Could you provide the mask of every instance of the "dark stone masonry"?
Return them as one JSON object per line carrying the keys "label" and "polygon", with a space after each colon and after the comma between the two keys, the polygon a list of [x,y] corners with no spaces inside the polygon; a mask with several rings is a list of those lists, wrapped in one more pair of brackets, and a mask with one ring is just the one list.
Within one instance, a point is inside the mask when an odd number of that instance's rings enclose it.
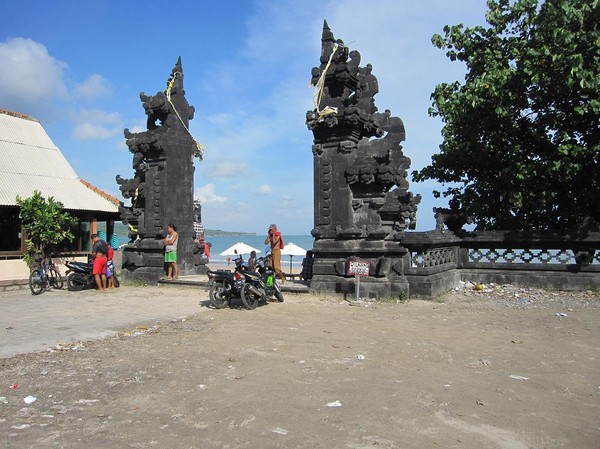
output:
{"label": "dark stone masonry", "polygon": [[131,207],[121,206],[122,221],[129,226],[131,242],[123,248],[123,280],[157,281],[164,273],[163,239],[166,225],[173,222],[179,234],[178,251],[178,263],[181,275],[199,273],[194,263],[193,223],[196,214],[193,199],[194,177],[194,157],[201,157],[201,149],[189,133],[189,121],[193,118],[194,109],[186,100],[183,85],[183,70],[180,57],[168,78],[166,90],[149,97],[142,92],[140,96],[147,118],[147,132],[133,133],[125,129],[126,144],[133,155],[134,178],[130,179],[116,178],[123,196],[131,200]]}
{"label": "dark stone masonry", "polygon": [[320,66],[312,69],[312,83],[315,87],[315,109],[307,113],[307,125],[314,135],[312,150],[314,155],[314,242],[315,261],[311,289],[318,291],[322,290],[344,293],[354,289],[354,278],[347,271],[350,262],[357,259],[368,264],[370,274],[362,280],[361,295],[395,295],[408,291],[408,283],[403,274],[403,259],[407,252],[401,242],[407,229],[414,229],[420,195],[414,196],[408,189],[407,170],[410,166],[410,159],[403,154],[401,143],[405,138],[405,129],[401,119],[392,115],[391,111],[378,112],[374,98],[379,90],[371,65],[361,66],[361,55],[357,50],[350,51],[340,39],[335,39],[326,21],[323,28]]}

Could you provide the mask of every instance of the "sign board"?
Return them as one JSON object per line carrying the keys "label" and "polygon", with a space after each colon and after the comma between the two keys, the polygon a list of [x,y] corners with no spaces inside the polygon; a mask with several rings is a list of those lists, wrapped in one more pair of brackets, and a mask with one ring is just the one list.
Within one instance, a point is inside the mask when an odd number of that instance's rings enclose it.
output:
{"label": "sign board", "polygon": [[347,270],[347,275],[352,276],[370,276],[370,262],[361,260],[349,260]]}

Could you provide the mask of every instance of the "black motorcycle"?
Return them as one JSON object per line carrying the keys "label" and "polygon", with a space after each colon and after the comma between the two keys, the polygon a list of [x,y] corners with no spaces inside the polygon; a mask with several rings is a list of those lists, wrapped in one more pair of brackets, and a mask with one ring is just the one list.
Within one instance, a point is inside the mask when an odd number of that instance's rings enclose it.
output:
{"label": "black motorcycle", "polygon": [[235,269],[233,272],[229,270],[208,270],[209,284],[210,288],[209,297],[211,304],[218,309],[222,309],[228,306],[233,299],[240,298],[242,286],[244,282],[241,271],[248,268],[245,264],[241,255],[234,259]]}
{"label": "black motorcycle", "polygon": [[[93,264],[89,263],[72,261],[66,261],[65,265],[68,269],[66,273],[67,277],[67,286],[69,291],[80,291],[86,288],[96,288],[96,284],[93,273]],[[121,285],[115,272],[113,272],[114,286],[117,288]]]}
{"label": "black motorcycle", "polygon": [[284,298],[282,294],[275,275],[275,271],[273,267],[269,265],[269,255],[257,259],[256,271],[243,270],[241,273],[244,277],[244,282],[241,288],[241,299],[244,307],[251,310],[256,308],[260,302],[265,302],[274,297],[279,302],[283,302]]}

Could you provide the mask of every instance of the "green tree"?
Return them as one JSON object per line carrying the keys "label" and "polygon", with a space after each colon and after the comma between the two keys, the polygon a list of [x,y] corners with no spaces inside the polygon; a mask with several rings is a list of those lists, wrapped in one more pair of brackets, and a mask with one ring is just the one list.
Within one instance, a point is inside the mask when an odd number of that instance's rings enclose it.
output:
{"label": "green tree", "polygon": [[16,201],[20,208],[20,215],[23,227],[27,234],[25,261],[30,264],[35,255],[39,253],[46,255],[51,251],[54,246],[64,241],[72,241],[74,237],[71,227],[78,220],[63,210],[63,204],[50,197],[46,200],[39,191],[35,191],[31,197],[23,199],[17,195]]}
{"label": "green tree", "polygon": [[487,25],[467,29],[460,25],[444,27],[444,36],[437,34],[432,37],[433,46],[446,50],[449,60],[465,62],[467,69],[464,83],[454,82],[437,85],[433,94],[429,116],[441,118],[444,123],[442,133],[444,140],[429,166],[413,173],[414,181],[437,179],[445,188],[444,192],[434,191],[434,197],[439,198],[442,194],[473,217],[478,229],[532,230],[565,229],[577,226],[587,216],[600,222],[600,150],[599,146],[600,126],[600,2],[596,0],[546,0],[540,6],[537,0],[488,0]]}

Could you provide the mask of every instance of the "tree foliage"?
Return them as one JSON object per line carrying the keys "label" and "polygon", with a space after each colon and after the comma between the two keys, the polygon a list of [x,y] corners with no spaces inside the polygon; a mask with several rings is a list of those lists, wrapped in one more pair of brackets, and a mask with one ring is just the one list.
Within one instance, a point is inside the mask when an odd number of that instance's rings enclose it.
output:
{"label": "tree foliage", "polygon": [[45,255],[51,250],[53,246],[65,241],[71,241],[75,238],[70,226],[76,223],[77,219],[66,212],[63,211],[63,204],[50,197],[46,200],[39,191],[35,191],[31,197],[23,199],[17,195],[16,201],[20,208],[20,215],[23,227],[26,232],[28,237],[26,241],[27,247],[26,261],[30,263],[33,255],[37,253],[41,253]]}
{"label": "tree foliage", "polygon": [[464,83],[454,82],[437,85],[431,97],[430,116],[441,118],[444,123],[442,133],[444,140],[430,165],[412,174],[416,182],[434,178],[446,186],[446,191],[433,193],[438,198],[443,194],[473,217],[478,229],[542,230],[573,228],[588,216],[600,222],[600,97],[600,0],[546,0],[540,5],[537,0],[488,0],[487,25],[464,29],[463,25],[444,26],[444,36],[437,34],[431,38],[434,46],[445,50],[449,60],[464,62],[468,68]]}

